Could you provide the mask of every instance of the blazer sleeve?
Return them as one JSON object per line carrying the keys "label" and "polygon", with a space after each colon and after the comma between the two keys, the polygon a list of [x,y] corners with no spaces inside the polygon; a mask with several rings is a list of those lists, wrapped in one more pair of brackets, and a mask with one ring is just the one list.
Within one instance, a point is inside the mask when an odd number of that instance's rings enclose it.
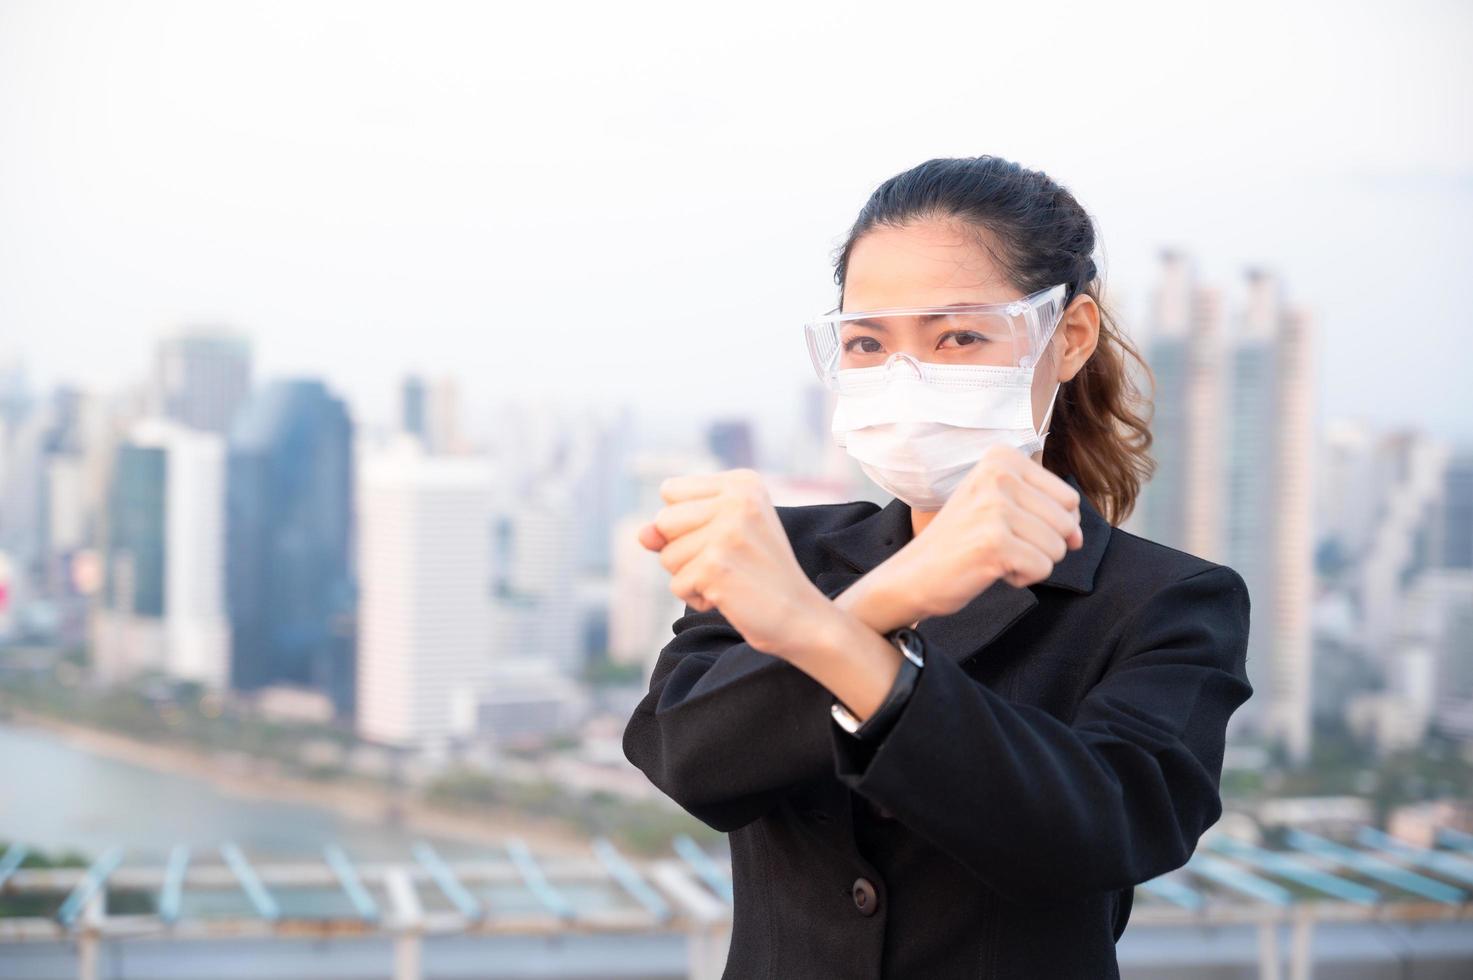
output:
{"label": "blazer sleeve", "polygon": [[[699,612],[689,605],[672,626],[675,636],[660,653],[647,692],[635,709],[623,735],[623,752],[658,788],[707,825],[724,832],[738,829],[768,812],[792,786],[816,778],[832,778],[833,756],[828,731],[832,693],[789,662],[751,646],[716,608]],[[826,592],[832,599],[844,586]]]}
{"label": "blazer sleeve", "polygon": [[828,726],[840,781],[894,813],[899,821],[953,856],[998,893],[1020,903],[1044,903],[1133,886],[1186,864],[1203,832],[1221,816],[1220,781],[1227,720],[1253,693],[1245,671],[1250,602],[1245,582],[1230,566],[1215,565],[1163,587],[1131,613],[1107,672],[1087,694],[1070,724],[1036,706],[1014,703],[969,676],[945,651],[930,650],[916,688],[885,736],[871,752],[834,723]]}

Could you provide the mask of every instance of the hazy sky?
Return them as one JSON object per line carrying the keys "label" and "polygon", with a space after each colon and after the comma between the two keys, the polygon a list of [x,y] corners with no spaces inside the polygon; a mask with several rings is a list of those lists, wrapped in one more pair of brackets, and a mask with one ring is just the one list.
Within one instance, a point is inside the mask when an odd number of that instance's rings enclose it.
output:
{"label": "hazy sky", "polygon": [[191,322],[232,324],[254,337],[259,374],[323,373],[370,422],[387,418],[403,370],[456,373],[479,428],[498,398],[524,393],[588,403],[625,399],[678,427],[711,413],[751,413],[779,428],[809,372],[800,323],[834,304],[830,254],[872,188],[886,177],[930,157],[996,153],[1051,173],[1098,218],[1110,287],[1139,315],[1161,245],[1185,246],[1233,299],[1245,264],[1270,264],[1317,317],[1321,416],[1361,415],[1465,437],[1473,427],[1468,289],[1473,221],[1473,3],[1191,4],[895,3],[668,4],[94,3],[0,0],[0,356],[20,354],[36,379],[116,386],[146,372],[154,337]]}

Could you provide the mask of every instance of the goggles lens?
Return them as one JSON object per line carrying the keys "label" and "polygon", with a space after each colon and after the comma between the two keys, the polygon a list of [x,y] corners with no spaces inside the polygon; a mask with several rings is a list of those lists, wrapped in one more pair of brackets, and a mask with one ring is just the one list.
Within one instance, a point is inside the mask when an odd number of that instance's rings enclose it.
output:
{"label": "goggles lens", "polygon": [[952,366],[1030,367],[1042,352],[1060,316],[1066,286],[1058,285],[1009,303],[951,307],[878,310],[831,314],[805,324],[806,342],[815,371],[828,389],[843,389],[846,379],[871,381],[877,372],[861,370],[885,366],[893,355],[902,353],[927,366]]}

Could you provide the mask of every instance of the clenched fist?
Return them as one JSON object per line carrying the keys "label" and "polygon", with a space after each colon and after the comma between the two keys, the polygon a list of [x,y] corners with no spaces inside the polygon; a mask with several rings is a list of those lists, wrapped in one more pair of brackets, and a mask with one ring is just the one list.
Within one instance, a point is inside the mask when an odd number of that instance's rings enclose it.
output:
{"label": "clenched fist", "polygon": [[1082,547],[1079,492],[1020,450],[1002,443],[989,447],[930,523],[887,562],[892,588],[910,597],[910,609],[919,619],[956,612],[1000,578],[1019,588],[1044,580],[1068,551]]}
{"label": "clenched fist", "polygon": [[781,656],[804,642],[801,633],[814,619],[815,602],[828,603],[828,598],[811,583],[798,563],[759,473],[742,467],[717,473],[671,477],[662,482],[659,492],[667,504],[651,522],[641,527],[638,535],[641,545],[659,553],[661,563],[672,575],[670,591],[701,612],[716,607],[749,644],[766,653]]}

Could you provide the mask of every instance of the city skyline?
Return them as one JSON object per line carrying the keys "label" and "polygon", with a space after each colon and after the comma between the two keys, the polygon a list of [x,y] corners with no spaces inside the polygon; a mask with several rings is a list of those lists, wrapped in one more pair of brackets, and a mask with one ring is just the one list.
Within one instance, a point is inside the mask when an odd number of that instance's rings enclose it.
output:
{"label": "city skyline", "polygon": [[[90,386],[144,366],[156,336],[178,324],[227,323],[256,340],[266,376],[321,374],[371,422],[391,417],[397,370],[460,374],[469,423],[489,426],[495,397],[540,392],[565,404],[632,398],[641,417],[757,411],[763,432],[779,433],[787,420],[748,394],[757,387],[797,390],[806,372],[800,323],[834,304],[829,253],[877,183],[927,157],[995,152],[1059,178],[1098,219],[1105,280],[1135,330],[1161,247],[1195,250],[1208,280],[1235,282],[1248,265],[1277,269],[1327,330],[1314,408],[1319,421],[1365,410],[1373,420],[1466,439],[1473,399],[1442,345],[1456,345],[1469,324],[1456,286],[1473,258],[1473,139],[1468,126],[1473,76],[1461,42],[1473,28],[1473,9],[1430,0],[1387,11],[1371,3],[1340,5],[1331,19],[1307,9],[1248,4],[1213,17],[1214,46],[1188,44],[1201,25],[1170,3],[1106,10],[947,10],[945,33],[858,5],[783,10],[783,32],[756,18],[693,30],[674,8],[651,7],[648,28],[624,36],[599,8],[585,9],[569,28],[530,8],[504,15],[472,8],[406,17],[370,4],[317,4],[278,19],[262,8],[14,3],[0,10],[0,86],[30,96],[0,105],[0,307],[0,359],[18,349],[43,387],[66,378]],[[886,50],[887,71],[846,73],[836,98],[793,100],[789,91],[831,91],[831,67],[812,53]],[[1059,63],[1082,70],[1044,70],[1031,49],[1043,17]],[[325,62],[304,39],[320,35],[337,43]],[[746,61],[748,42],[766,52],[761,72]],[[533,42],[554,38],[560,57],[546,60]],[[1064,122],[1046,106],[1087,105]],[[565,310],[551,344],[548,311]],[[1394,344],[1414,324],[1419,344]]]}

